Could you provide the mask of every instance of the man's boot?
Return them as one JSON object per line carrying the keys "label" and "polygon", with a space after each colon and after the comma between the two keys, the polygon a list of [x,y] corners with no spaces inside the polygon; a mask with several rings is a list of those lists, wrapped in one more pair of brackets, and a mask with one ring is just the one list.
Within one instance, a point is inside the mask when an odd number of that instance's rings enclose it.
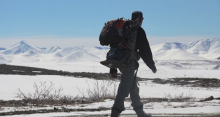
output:
{"label": "man's boot", "polygon": [[143,105],[137,107],[135,107],[134,110],[136,113],[138,117],[153,117],[149,114],[146,114],[143,110]]}
{"label": "man's boot", "polygon": [[111,117],[119,117],[120,114],[121,113],[113,109],[111,111]]}
{"label": "man's boot", "polygon": [[134,111],[136,112],[136,113],[138,117],[153,117],[149,114],[147,114],[142,110],[144,109],[139,109]]}

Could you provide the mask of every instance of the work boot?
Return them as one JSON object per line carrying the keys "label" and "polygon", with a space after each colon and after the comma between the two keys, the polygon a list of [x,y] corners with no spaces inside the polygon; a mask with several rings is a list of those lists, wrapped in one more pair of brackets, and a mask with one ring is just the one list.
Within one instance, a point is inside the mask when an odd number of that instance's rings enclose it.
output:
{"label": "work boot", "polygon": [[142,110],[144,109],[139,109],[134,111],[136,112],[136,113],[138,117],[153,117],[149,114],[147,114]]}
{"label": "work boot", "polygon": [[120,113],[117,111],[113,109],[112,109],[111,113],[111,117],[119,117]]}

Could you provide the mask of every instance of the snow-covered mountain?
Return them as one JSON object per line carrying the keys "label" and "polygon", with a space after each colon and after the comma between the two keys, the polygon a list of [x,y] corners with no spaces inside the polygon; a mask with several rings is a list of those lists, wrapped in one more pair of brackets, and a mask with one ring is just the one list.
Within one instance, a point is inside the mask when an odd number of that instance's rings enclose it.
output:
{"label": "snow-covered mountain", "polygon": [[[22,42],[17,43],[11,47],[6,49],[3,48],[0,52],[0,63],[13,63],[20,62],[18,63],[27,62],[63,62],[67,63],[71,62],[88,61],[98,61],[103,60],[106,58],[106,54],[109,50],[109,47],[104,46],[100,47],[87,47],[81,46],[61,48],[58,46],[53,47],[46,49],[48,48],[41,48],[31,45],[24,41],[20,41]],[[160,44],[152,46],[151,47],[152,52],[155,60],[210,60],[220,60],[220,40],[219,38],[216,38],[212,39],[205,39],[192,42],[188,43],[172,42]]]}
{"label": "snow-covered mountain", "polygon": [[101,59],[95,55],[90,53],[85,50],[81,49],[83,50],[76,50],[70,54],[69,54],[62,59],[63,60],[61,61],[67,63],[65,62],[70,62],[85,61],[95,61]]}
{"label": "snow-covered mountain", "polygon": [[100,53],[106,54],[106,52],[103,53],[104,48],[102,49],[94,47],[85,47],[81,46],[73,47],[69,47],[61,49],[59,46],[48,48],[50,49],[45,48],[41,48],[31,45],[24,41],[20,41],[22,42],[17,43],[9,48],[2,51],[0,51],[0,63],[21,63],[43,62],[69,62],[90,61],[96,61],[100,60]]}
{"label": "snow-covered mountain", "polygon": [[54,46],[56,47],[52,47],[45,52],[48,53],[53,53],[58,51],[62,49],[58,46]]}
{"label": "snow-covered mountain", "polygon": [[161,60],[204,60],[204,58],[198,56],[190,53],[185,50],[184,50],[182,46],[184,46],[183,44],[179,43],[166,43],[157,45],[151,47],[154,59]]}
{"label": "snow-covered mountain", "polygon": [[14,55],[25,54],[27,56],[32,56],[40,54],[42,54],[41,50],[40,49],[36,47],[31,45],[24,41],[19,41],[21,42],[17,43],[9,48],[3,51],[2,53],[6,55]]}
{"label": "snow-covered mountain", "polygon": [[69,62],[84,61],[96,61],[101,59],[92,52],[90,50],[94,48],[94,47],[87,48],[82,46],[77,46],[75,47],[69,47],[61,49],[58,49],[60,50],[52,53],[54,57],[62,59],[61,60],[61,62]]}
{"label": "snow-covered mountain", "polygon": [[157,45],[151,47],[154,59],[161,60],[204,60],[204,58],[198,56],[188,52],[183,48],[186,48],[186,45],[182,43],[174,42],[170,43],[165,43]]}
{"label": "snow-covered mountain", "polygon": [[190,53],[203,57],[207,59],[218,59],[216,58],[220,57],[220,40],[219,38],[216,38],[212,39],[205,39],[193,42],[187,44],[187,46],[186,50]]}
{"label": "snow-covered mountain", "polygon": [[192,42],[188,43],[173,42],[160,44],[152,46],[151,47],[153,55],[155,59],[166,60],[199,60],[212,59],[217,60],[220,56],[220,40],[219,38],[215,38],[213,39],[205,39]]}
{"label": "snow-covered mountain", "polygon": [[5,48],[0,47],[0,51],[5,50]]}
{"label": "snow-covered mountain", "polygon": [[43,47],[42,48],[40,47],[36,47],[40,49],[42,53],[47,53],[47,48]]}

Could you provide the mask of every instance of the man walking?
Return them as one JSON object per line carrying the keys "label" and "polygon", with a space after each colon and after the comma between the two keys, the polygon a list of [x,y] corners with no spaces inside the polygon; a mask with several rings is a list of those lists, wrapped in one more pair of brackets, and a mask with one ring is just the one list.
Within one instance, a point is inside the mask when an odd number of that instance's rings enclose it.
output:
{"label": "man walking", "polygon": [[[135,69],[136,71],[139,65],[137,61],[139,60],[134,58],[128,66],[119,68],[120,72],[122,73],[121,77],[121,81],[119,85],[118,90],[115,101],[113,105],[111,113],[111,117],[117,117],[119,116],[121,112],[125,110],[124,103],[125,97],[127,97],[130,93],[130,98],[132,102],[132,104],[131,104],[138,117],[151,117],[151,115],[145,113],[143,109],[143,104],[140,99],[139,92],[139,87],[137,86],[137,82],[135,76]],[[137,54],[138,52],[140,56],[148,67],[152,70],[153,73],[156,73],[157,69],[156,70],[155,64],[153,60],[152,54],[147,38],[145,32],[141,26],[144,18],[142,12],[138,11],[136,11],[132,13],[132,20],[137,20],[135,19],[140,18],[141,20],[139,24],[139,26],[137,30],[136,43],[135,50]],[[113,77],[115,77],[115,74],[117,74],[117,69],[110,68],[110,72]]]}

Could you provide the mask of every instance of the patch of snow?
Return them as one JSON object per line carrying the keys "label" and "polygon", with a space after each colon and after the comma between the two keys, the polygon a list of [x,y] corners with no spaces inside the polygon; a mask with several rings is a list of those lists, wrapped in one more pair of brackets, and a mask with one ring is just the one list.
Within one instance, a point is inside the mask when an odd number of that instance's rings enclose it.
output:
{"label": "patch of snow", "polygon": [[77,50],[75,51],[63,58],[61,62],[68,63],[72,62],[87,61],[98,61],[100,58],[92,54],[91,54],[84,50]]}

